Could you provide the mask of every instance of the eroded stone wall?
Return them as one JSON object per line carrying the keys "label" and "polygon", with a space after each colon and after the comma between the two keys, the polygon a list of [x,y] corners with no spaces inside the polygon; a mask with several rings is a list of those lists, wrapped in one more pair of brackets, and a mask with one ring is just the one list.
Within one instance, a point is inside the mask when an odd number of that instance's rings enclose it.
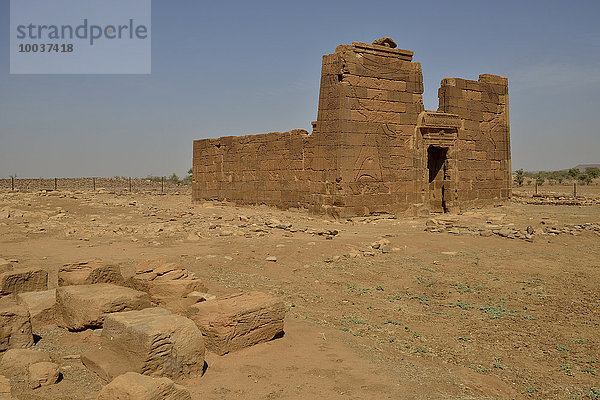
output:
{"label": "eroded stone wall", "polygon": [[[198,140],[194,142],[194,168],[193,199],[225,199],[240,203],[267,204],[284,208],[305,206],[314,212],[339,216],[362,215],[381,212],[400,213],[410,211],[453,211],[499,202],[510,197],[510,149],[508,119],[508,95],[506,78],[490,75],[481,75],[479,81],[451,78],[444,79],[439,92],[440,104],[438,112],[424,112],[422,97],[423,83],[420,63],[412,61],[413,51],[397,49],[391,39],[385,38],[370,44],[357,42],[337,47],[335,53],[323,57],[317,121],[313,123],[313,134],[300,130],[278,133]],[[427,160],[433,153],[446,157],[436,165],[442,175],[432,178],[428,170],[433,164]]]}
{"label": "eroded stone wall", "polygon": [[458,201],[462,209],[500,203],[510,197],[511,191],[510,138],[508,88],[507,78],[494,75],[482,74],[477,81],[455,78],[445,78],[439,90],[439,111],[456,114],[463,119],[463,129],[459,130],[457,143],[458,183]]}
{"label": "eroded stone wall", "polygon": [[333,193],[333,211],[338,215],[357,215],[378,212],[398,212],[407,210],[415,200],[414,156],[412,139],[419,114],[423,109],[422,95],[423,87],[420,63],[412,62],[413,52],[382,46],[354,42],[353,45],[338,45],[335,53],[324,57],[322,74],[317,131],[333,138],[337,145],[337,150],[334,154],[337,166],[336,184]]}

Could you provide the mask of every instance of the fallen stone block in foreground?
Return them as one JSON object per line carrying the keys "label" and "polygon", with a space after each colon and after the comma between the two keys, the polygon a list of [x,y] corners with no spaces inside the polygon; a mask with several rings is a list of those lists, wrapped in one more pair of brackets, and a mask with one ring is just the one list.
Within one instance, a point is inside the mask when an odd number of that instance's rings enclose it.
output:
{"label": "fallen stone block in foreground", "polygon": [[81,285],[85,285],[101,283],[110,283],[118,285],[124,285],[124,279],[118,265],[105,264],[99,261],[88,261],[64,265],[58,272],[58,286]]}
{"label": "fallen stone block in foreground", "polygon": [[7,260],[2,258],[0,258],[0,273],[8,272],[13,270],[14,268],[13,264]]}
{"label": "fallen stone block in foreground", "polygon": [[29,386],[33,389],[43,386],[47,386],[55,384],[58,380],[60,376],[59,368],[57,364],[50,362],[38,362],[40,363],[31,364],[29,367]]}
{"label": "fallen stone block in foreground", "polygon": [[0,299],[0,352],[13,348],[19,348],[32,346],[34,342],[33,338],[29,312],[25,306],[17,304],[16,299],[12,296],[7,296]]}
{"label": "fallen stone block in foreground", "polygon": [[36,329],[44,326],[56,324],[56,290],[50,290],[35,292],[27,292],[18,294],[16,297],[18,303],[24,306],[28,309],[33,329]]}
{"label": "fallen stone block in foreground", "polygon": [[268,341],[283,333],[285,310],[284,303],[273,296],[258,292],[239,294],[219,299],[197,303],[189,308],[190,317],[198,326],[205,337],[207,349],[217,354],[221,355],[260,343]]}
{"label": "fallen stone block in foreground", "polygon": [[122,400],[191,400],[190,394],[186,388],[180,385],[176,384],[170,379],[165,377],[159,378],[155,378],[133,372],[129,372],[115,378],[112,382],[102,388],[96,400],[113,400],[117,399]]}
{"label": "fallen stone block in foreground", "polygon": [[6,376],[23,375],[27,374],[30,366],[34,364],[45,362],[51,362],[49,355],[40,351],[29,349],[10,349],[4,353],[0,362],[0,371]]}
{"label": "fallen stone block in foreground", "polygon": [[127,280],[127,285],[135,289],[149,293],[153,301],[162,303],[171,299],[179,299],[194,291],[203,292],[207,291],[205,285],[199,280],[195,274],[173,263],[166,263],[162,260],[145,260],[137,263],[135,275]]}
{"label": "fallen stone block in foreground", "polygon": [[98,328],[103,326],[104,319],[107,314],[127,311],[140,310],[152,306],[148,294],[125,287],[108,284],[96,284],[94,285],[83,285],[59,287],[56,292],[56,310],[60,325],[72,331],[77,331],[89,328]]}
{"label": "fallen stone block in foreground", "polygon": [[11,399],[11,385],[9,379],[8,379],[4,376],[0,375],[0,400],[9,399]]}
{"label": "fallen stone block in foreground", "polygon": [[45,270],[37,268],[18,268],[0,274],[0,296],[25,292],[42,291],[47,290],[48,286],[48,274]]}
{"label": "fallen stone block in foreground", "polygon": [[107,381],[127,372],[136,372],[147,375],[160,376],[175,378],[194,373],[201,374],[203,370],[205,350],[204,340],[200,331],[193,321],[162,308],[148,308],[143,310],[117,313],[106,315],[99,348],[83,353],[81,359],[86,367]]}

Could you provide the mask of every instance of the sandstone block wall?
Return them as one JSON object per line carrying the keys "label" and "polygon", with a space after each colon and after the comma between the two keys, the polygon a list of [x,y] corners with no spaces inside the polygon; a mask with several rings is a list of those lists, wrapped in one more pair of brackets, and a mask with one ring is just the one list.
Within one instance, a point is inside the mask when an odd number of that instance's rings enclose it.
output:
{"label": "sandstone block wall", "polygon": [[500,202],[511,197],[511,168],[508,87],[508,78],[482,73],[477,81],[455,78],[445,78],[439,90],[439,111],[456,114],[463,120],[463,128],[459,132],[456,148],[458,152],[458,198],[462,208],[476,207]]}
{"label": "sandstone block wall", "polygon": [[510,197],[510,154],[507,79],[491,75],[481,75],[478,82],[455,78],[445,78],[439,91],[440,105],[438,112],[425,112],[422,99],[423,81],[420,63],[412,61],[413,51],[397,49],[391,39],[385,38],[370,44],[357,42],[337,47],[335,53],[323,56],[318,113],[312,134],[302,130],[286,132],[198,140],[194,142],[193,183],[193,200],[225,199],[239,203],[267,204],[284,208],[305,206],[314,212],[341,216],[362,215],[381,212],[455,211],[502,201]]}

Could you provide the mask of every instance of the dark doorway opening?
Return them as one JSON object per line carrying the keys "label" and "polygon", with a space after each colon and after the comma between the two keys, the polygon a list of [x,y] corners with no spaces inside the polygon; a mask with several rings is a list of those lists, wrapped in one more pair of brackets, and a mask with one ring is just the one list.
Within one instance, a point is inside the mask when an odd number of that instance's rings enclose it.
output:
{"label": "dark doorway opening", "polygon": [[431,210],[435,212],[447,212],[445,186],[447,178],[447,148],[430,146],[427,151],[428,157],[427,166],[428,164],[429,178],[429,199]]}

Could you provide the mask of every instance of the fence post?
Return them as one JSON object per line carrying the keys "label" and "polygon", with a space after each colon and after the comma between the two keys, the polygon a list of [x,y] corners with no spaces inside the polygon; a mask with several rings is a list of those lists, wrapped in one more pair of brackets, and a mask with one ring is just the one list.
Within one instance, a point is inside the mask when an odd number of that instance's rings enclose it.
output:
{"label": "fence post", "polygon": [[536,179],[535,184],[535,195],[539,194],[538,193],[538,184]]}
{"label": "fence post", "polygon": [[575,181],[573,188],[573,196],[576,197],[577,195],[576,187],[576,183]]}
{"label": "fence post", "polygon": [[93,191],[96,191],[96,182],[95,177],[92,178],[93,182]]}
{"label": "fence post", "polygon": [[57,189],[57,178],[54,178],[54,191],[58,190]]}
{"label": "fence post", "polygon": [[131,177],[129,177],[129,191],[132,192],[132,184]]}
{"label": "fence post", "polygon": [[14,178],[15,180],[14,176],[11,176],[11,190],[14,191]]}
{"label": "fence post", "polygon": [[164,193],[164,177],[165,176],[161,177],[161,193]]}

